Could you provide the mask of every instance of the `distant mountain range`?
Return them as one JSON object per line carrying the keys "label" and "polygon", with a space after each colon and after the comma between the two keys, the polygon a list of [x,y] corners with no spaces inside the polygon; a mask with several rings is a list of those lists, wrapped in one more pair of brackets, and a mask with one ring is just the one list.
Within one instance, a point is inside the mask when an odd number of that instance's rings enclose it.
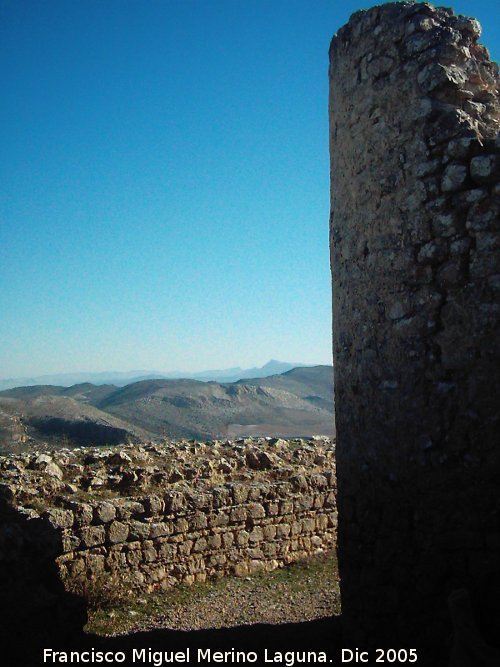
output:
{"label": "distant mountain range", "polygon": [[178,371],[162,372],[142,370],[121,372],[109,371],[94,373],[83,372],[75,373],[51,374],[32,377],[0,379],[0,390],[5,390],[17,387],[44,385],[54,385],[67,387],[83,383],[91,383],[97,385],[113,384],[117,386],[124,386],[131,383],[144,380],[161,379],[191,379],[203,381],[234,382],[244,378],[258,378],[283,373],[293,368],[306,366],[302,364],[271,360],[262,366],[245,369],[238,367],[224,369],[203,371],[193,373]]}
{"label": "distant mountain range", "polygon": [[123,386],[82,383],[68,387],[45,385],[18,387],[0,392],[0,445],[4,450],[21,449],[45,442],[57,445],[98,445],[166,438],[189,438],[210,439],[257,435],[288,436],[333,435],[333,370],[331,366],[295,367],[283,373],[261,378],[247,378],[225,383],[187,379],[153,379],[134,382]]}

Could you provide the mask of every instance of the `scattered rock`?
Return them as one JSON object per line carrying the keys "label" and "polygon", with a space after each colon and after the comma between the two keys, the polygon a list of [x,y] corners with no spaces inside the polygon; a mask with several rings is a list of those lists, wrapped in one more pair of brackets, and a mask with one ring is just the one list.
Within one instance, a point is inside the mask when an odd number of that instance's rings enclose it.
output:
{"label": "scattered rock", "polygon": [[443,192],[453,192],[462,189],[466,184],[468,175],[468,171],[466,165],[456,164],[450,164],[445,170],[442,178],[441,187]]}

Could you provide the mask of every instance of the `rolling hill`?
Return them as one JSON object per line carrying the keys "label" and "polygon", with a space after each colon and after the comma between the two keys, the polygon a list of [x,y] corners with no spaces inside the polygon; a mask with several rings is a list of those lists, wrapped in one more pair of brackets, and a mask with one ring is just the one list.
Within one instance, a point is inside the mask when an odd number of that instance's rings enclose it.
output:
{"label": "rolling hill", "polygon": [[14,388],[32,386],[46,386],[69,387],[83,384],[124,386],[130,383],[154,379],[191,379],[203,381],[234,382],[244,378],[259,378],[285,372],[295,367],[304,366],[304,364],[271,360],[261,367],[255,367],[244,369],[236,367],[195,372],[175,371],[163,372],[147,370],[126,371],[126,372],[109,371],[93,373],[89,372],[67,373],[18,378],[6,378],[0,379],[0,390],[7,390]]}
{"label": "rolling hill", "polygon": [[254,435],[302,436],[333,433],[333,383],[331,366],[297,367],[284,373],[263,378],[251,378],[230,383],[184,379],[151,379],[132,383],[122,387],[84,383],[68,387],[46,385],[15,388],[0,392],[0,436],[3,447],[9,447],[9,429],[7,423],[11,424],[12,437],[20,446],[24,432],[24,443],[48,441],[52,443],[93,444],[114,444],[121,442],[163,438],[200,438],[207,439]]}

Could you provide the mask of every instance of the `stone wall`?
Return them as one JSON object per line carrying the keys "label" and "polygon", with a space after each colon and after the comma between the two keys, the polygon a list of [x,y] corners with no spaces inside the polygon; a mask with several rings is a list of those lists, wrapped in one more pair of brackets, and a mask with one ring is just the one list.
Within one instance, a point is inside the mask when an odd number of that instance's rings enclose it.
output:
{"label": "stone wall", "polygon": [[393,3],[359,12],[334,36],[330,51],[331,249],[333,288],[333,339],[337,441],[339,528],[338,542],[345,645],[408,647],[416,645],[433,648],[428,664],[451,642],[452,629],[446,600],[453,590],[467,589],[476,619],[487,642],[497,641],[492,629],[499,620],[498,603],[500,572],[500,507],[497,500],[500,475],[499,421],[500,159],[500,100],[498,68],[479,41],[479,22],[427,4]]}
{"label": "stone wall", "polygon": [[244,576],[259,571],[269,571],[334,547],[336,526],[334,447],[330,440],[319,438],[314,441],[267,439],[208,444],[190,442],[100,449],[89,448],[0,457],[1,496],[0,557],[0,585],[11,587],[13,600],[26,578],[13,579],[11,565],[26,562],[23,571],[52,568],[67,591],[85,592],[102,584],[108,588],[114,580],[119,588],[142,594],[167,588],[177,583],[191,583],[225,575]]}

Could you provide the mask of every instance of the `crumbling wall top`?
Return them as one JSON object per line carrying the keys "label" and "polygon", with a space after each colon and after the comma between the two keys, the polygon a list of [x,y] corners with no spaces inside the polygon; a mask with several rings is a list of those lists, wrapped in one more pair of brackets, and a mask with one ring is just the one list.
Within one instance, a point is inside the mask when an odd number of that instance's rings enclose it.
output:
{"label": "crumbling wall top", "polygon": [[146,443],[142,445],[59,449],[0,457],[0,495],[13,507],[22,507],[42,512],[55,507],[64,507],[77,501],[96,503],[103,501],[117,501],[121,498],[149,498],[153,495],[163,500],[165,494],[181,496],[195,503],[195,499],[208,494],[213,502],[214,490],[234,485],[265,485],[288,482],[300,484],[296,477],[322,472],[326,469],[334,469],[334,444],[329,438],[318,436],[311,440],[270,438],[247,438],[234,441]]}
{"label": "crumbling wall top", "polygon": [[392,83],[402,76],[410,76],[414,67],[420,69],[417,79],[421,98],[428,96],[434,101],[434,111],[440,106],[442,111],[453,108],[458,109],[458,120],[481,140],[494,139],[500,130],[500,87],[497,64],[491,60],[487,48],[477,42],[482,28],[476,19],[454,14],[450,8],[434,7],[427,3],[400,2],[381,5],[354,13],[348,22],[333,37],[330,49],[331,70],[350,66],[356,70],[356,76],[350,82],[353,87],[364,78],[373,77],[375,87],[380,86],[380,80],[387,76]]}

